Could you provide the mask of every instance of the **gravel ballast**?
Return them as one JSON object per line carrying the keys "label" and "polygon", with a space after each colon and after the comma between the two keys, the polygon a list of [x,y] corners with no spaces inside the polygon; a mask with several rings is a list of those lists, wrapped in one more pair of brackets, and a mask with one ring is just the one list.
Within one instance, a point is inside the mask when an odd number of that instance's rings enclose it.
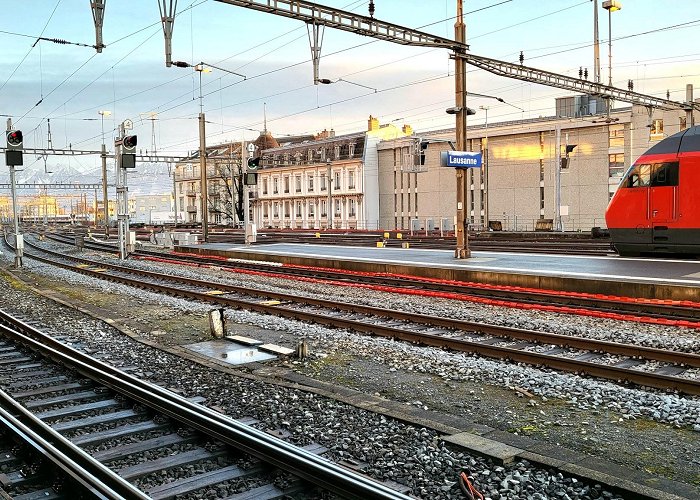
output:
{"label": "gravel ballast", "polygon": [[[615,384],[405,344],[242,311],[226,311],[230,331],[291,347],[304,337],[312,354],[307,360],[272,363],[318,379],[421,408],[457,416],[515,434],[526,435],[658,475],[697,485],[700,481],[700,404],[697,399],[621,387]],[[408,484],[423,498],[462,498],[454,482],[462,467],[473,473],[478,484],[493,498],[600,498],[603,491],[522,463],[504,467],[445,448],[434,431],[411,426],[315,395],[228,377],[225,383],[211,370],[134,342],[105,324],[40,299],[27,299],[29,291],[17,289],[17,283],[3,283],[3,309],[36,316],[46,307],[43,322],[55,330],[69,330],[77,346],[91,350],[116,366],[136,366],[140,375],[168,387],[180,387],[187,396],[207,395],[207,404],[223,408],[233,417],[254,416],[266,427],[287,429],[300,444],[316,441],[330,448],[334,457],[368,461],[372,475]],[[50,288],[78,302],[90,303],[126,317],[135,333],[152,342],[174,346],[208,339],[205,313],[212,307],[96,280],[34,262],[26,257],[22,274],[38,288]],[[470,321],[487,320],[507,325],[607,339],[637,339],[645,345],[698,352],[700,337],[696,331],[493,307],[461,302],[373,292],[350,287],[332,287],[333,296],[340,300],[462,318]],[[193,277],[219,279],[258,288],[328,297],[329,286],[211,270],[129,261],[129,265]],[[104,258],[85,251],[84,256],[94,259]]]}

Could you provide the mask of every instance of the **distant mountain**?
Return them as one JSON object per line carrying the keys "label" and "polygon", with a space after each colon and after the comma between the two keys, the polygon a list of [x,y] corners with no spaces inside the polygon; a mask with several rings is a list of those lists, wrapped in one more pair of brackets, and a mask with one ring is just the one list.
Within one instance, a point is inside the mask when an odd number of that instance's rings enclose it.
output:
{"label": "distant mountain", "polygon": [[[69,165],[54,165],[50,173],[46,173],[43,168],[34,168],[18,171],[15,178],[18,184],[83,183],[98,184],[102,182],[101,168],[96,168],[85,171],[81,171]],[[168,173],[168,165],[161,163],[142,163],[135,169],[128,171],[127,180],[130,195],[135,194],[158,194],[172,191],[172,177]],[[110,194],[112,198],[115,183],[114,166],[108,163],[107,170],[107,176]],[[10,183],[9,169],[2,168],[0,172],[0,183]]]}

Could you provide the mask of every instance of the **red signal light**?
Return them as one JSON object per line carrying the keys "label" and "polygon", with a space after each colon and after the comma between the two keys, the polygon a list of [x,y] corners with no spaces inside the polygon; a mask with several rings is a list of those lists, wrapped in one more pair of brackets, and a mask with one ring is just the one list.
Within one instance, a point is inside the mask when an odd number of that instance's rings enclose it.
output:
{"label": "red signal light", "polygon": [[8,147],[18,147],[22,145],[23,140],[23,136],[22,131],[17,130],[13,131],[8,131],[6,136],[7,140]]}
{"label": "red signal light", "polygon": [[137,144],[137,138],[136,134],[131,136],[125,136],[123,139],[122,144],[124,148],[124,149],[129,151],[134,150]]}

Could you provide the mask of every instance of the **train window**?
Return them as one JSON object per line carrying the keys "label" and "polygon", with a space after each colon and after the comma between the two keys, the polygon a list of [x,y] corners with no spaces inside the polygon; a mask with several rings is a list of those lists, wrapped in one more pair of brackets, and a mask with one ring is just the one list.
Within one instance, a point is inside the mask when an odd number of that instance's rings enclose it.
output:
{"label": "train window", "polygon": [[650,183],[652,165],[648,164],[642,164],[638,165],[633,165],[626,178],[623,185],[630,188],[641,187],[648,187]]}
{"label": "train window", "polygon": [[700,127],[692,127],[685,130],[681,140],[679,152],[697,152],[700,148]]}
{"label": "train window", "polygon": [[679,166],[678,162],[665,162],[663,163],[654,164],[652,167],[651,186],[678,186],[678,174]]}

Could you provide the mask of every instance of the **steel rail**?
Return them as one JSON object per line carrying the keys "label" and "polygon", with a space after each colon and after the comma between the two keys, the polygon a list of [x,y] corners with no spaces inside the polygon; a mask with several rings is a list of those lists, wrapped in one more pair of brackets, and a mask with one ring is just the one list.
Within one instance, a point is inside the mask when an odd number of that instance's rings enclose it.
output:
{"label": "steel rail", "polygon": [[549,343],[546,339],[551,339],[553,344],[592,350],[608,350],[612,353],[691,365],[700,367],[700,356],[695,354],[663,350],[626,344],[617,344],[601,341],[501,327],[496,325],[484,325],[445,318],[437,318],[319,299],[314,299],[273,292],[258,291],[187,278],[182,278],[101,263],[92,263],[102,269],[107,268],[160,280],[166,279],[205,288],[261,296],[281,301],[280,305],[269,305],[191,290],[187,290],[159,283],[150,283],[142,279],[125,277],[73,266],[25,253],[26,256],[97,278],[116,281],[139,288],[145,288],[202,301],[268,314],[398,339],[414,343],[480,354],[488,357],[511,360],[536,365],[542,365],[564,371],[579,372],[611,380],[624,380],[638,385],[675,390],[694,395],[700,394],[700,381],[572,359],[485,344],[477,341],[450,338],[426,332],[415,332],[395,326],[372,324],[356,320],[285,308],[281,302],[303,303],[328,309],[334,309],[462,330],[477,331],[498,336],[520,335],[519,339],[532,340]]}
{"label": "steel rail", "polygon": [[172,392],[121,371],[59,342],[20,320],[0,311],[1,317],[15,328],[0,325],[0,330],[3,334],[41,354],[73,368],[83,375],[195,429],[301,478],[345,498],[408,500],[409,497],[369,478],[352,472],[313,453],[278,439],[260,430],[247,426],[204,406],[192,402]]}
{"label": "steel rail", "polygon": [[[562,306],[574,306],[590,310],[600,310],[664,318],[691,319],[700,319],[700,306],[695,308],[669,304],[624,302],[606,298],[582,297],[570,295],[532,291],[502,290],[491,288],[480,288],[478,284],[472,285],[458,282],[449,284],[424,280],[418,276],[412,279],[390,276],[353,275],[331,269],[307,269],[296,267],[271,266],[267,263],[257,264],[249,262],[239,262],[233,263],[223,262],[219,259],[208,259],[204,257],[193,257],[186,255],[166,255],[157,252],[137,251],[134,256],[146,256],[190,262],[205,262],[218,267],[229,267],[259,270],[272,274],[295,276],[299,275],[317,278],[331,279],[372,283],[378,283],[385,286],[407,287],[413,289],[417,288],[463,294],[468,296],[491,297],[514,300],[524,303],[535,304],[554,304]],[[26,245],[38,248],[29,242],[25,241]],[[90,247],[106,251],[105,247]],[[42,247],[41,251],[52,252]]]}
{"label": "steel rail", "polygon": [[149,497],[79,448],[32,414],[6,393],[0,389],[0,424],[5,431],[10,433],[17,439],[31,447],[57,469],[62,472],[75,489],[72,493],[83,495],[88,494],[97,498],[108,499],[130,498],[147,500]]}

